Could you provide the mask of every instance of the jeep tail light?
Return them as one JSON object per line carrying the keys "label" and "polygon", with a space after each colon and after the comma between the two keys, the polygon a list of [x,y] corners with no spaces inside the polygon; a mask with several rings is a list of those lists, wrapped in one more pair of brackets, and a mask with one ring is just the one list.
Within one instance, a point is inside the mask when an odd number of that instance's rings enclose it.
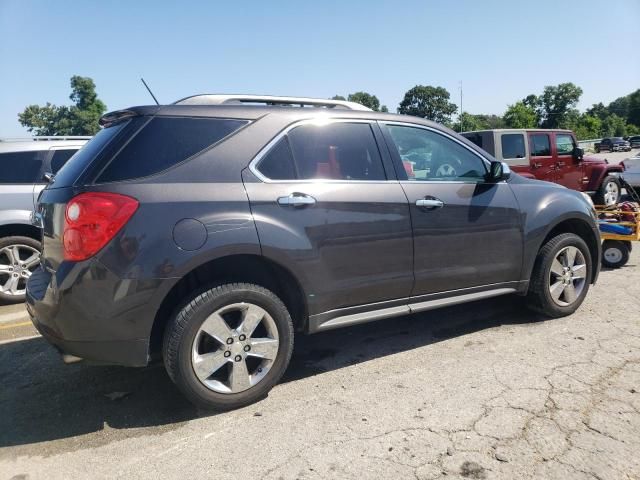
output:
{"label": "jeep tail light", "polygon": [[64,260],[81,261],[90,258],[103,248],[127,222],[137,209],[139,204],[137,200],[131,197],[114,193],[93,192],[80,194],[70,200],[66,208],[63,235]]}

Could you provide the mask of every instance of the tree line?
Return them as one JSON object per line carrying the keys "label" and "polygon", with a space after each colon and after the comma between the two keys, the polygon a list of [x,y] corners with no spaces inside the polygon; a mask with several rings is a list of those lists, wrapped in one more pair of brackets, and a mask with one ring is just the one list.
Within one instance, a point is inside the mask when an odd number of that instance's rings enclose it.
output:
{"label": "tree line", "polygon": [[[532,94],[508,106],[503,115],[485,114],[473,114],[463,111],[454,122],[453,117],[458,111],[457,105],[451,101],[450,94],[445,88],[438,86],[417,85],[407,91],[397,108],[398,113],[425,118],[448,126],[457,131],[464,131],[503,128],[560,128],[573,130],[579,139],[583,139],[640,134],[640,89],[628,95],[618,98],[606,106],[601,102],[581,113],[576,107],[583,92],[581,88],[569,82],[553,86],[546,86],[540,95]],[[99,119],[108,109],[98,97],[94,81],[90,77],[73,76],[70,81],[72,93],[69,97],[74,104],[67,106],[58,106],[47,102],[44,106],[30,105],[17,116],[21,124],[36,135],[94,135],[99,129]],[[336,95],[331,99],[356,102],[379,112],[389,112],[388,107],[381,104],[376,95],[363,91],[359,91],[346,96]]]}

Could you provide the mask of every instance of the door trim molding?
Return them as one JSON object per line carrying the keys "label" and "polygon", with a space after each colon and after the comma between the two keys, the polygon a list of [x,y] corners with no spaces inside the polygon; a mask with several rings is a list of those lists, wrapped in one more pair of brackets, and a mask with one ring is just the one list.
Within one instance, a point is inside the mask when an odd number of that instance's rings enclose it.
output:
{"label": "door trim molding", "polygon": [[308,332],[313,333],[395,317],[418,312],[480,300],[486,299],[513,293],[520,293],[526,290],[529,281],[514,281],[480,287],[476,287],[432,294],[393,300],[371,304],[333,310],[309,317]]}

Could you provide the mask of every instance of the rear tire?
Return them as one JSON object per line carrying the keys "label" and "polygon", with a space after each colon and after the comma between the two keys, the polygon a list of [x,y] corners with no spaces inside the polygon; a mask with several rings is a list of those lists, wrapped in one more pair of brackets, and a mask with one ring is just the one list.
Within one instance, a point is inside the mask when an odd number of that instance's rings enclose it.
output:
{"label": "rear tire", "polygon": [[628,262],[630,255],[630,250],[626,242],[614,240],[605,240],[602,245],[602,265],[605,267],[615,269],[622,267]]}
{"label": "rear tire", "polygon": [[597,205],[603,205],[608,206],[615,205],[620,202],[622,188],[619,179],[613,176],[606,176],[599,188],[594,197],[594,203]]}
{"label": "rear tire", "polygon": [[280,380],[288,365],[293,349],[294,336],[292,319],[283,302],[272,292],[260,286],[246,283],[234,283],[217,286],[194,297],[180,310],[167,327],[164,335],[163,350],[164,363],[168,374],[182,392],[192,403],[204,409],[229,410],[248,405],[266,396],[273,386]]}
{"label": "rear tire", "polygon": [[592,272],[592,261],[589,249],[583,239],[572,233],[563,233],[549,240],[539,251],[531,277],[526,302],[529,308],[552,318],[557,318],[569,315],[575,312],[582,303],[588,291]]}
{"label": "rear tire", "polygon": [[[12,236],[10,237],[0,238],[0,304],[15,303],[25,302],[25,295],[26,281],[38,265],[40,260],[41,243],[32,238],[20,236]],[[19,258],[15,258],[16,254],[16,251]]]}

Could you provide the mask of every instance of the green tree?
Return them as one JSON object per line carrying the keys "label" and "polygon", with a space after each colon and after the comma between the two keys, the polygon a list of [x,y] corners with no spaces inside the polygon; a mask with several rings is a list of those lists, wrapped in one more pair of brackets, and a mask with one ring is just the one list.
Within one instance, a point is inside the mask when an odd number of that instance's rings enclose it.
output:
{"label": "green tree", "polygon": [[596,117],[602,121],[611,114],[610,113],[606,106],[602,102],[596,103],[598,104],[593,104],[591,108],[587,109],[586,114]]}
{"label": "green tree", "polygon": [[33,105],[27,106],[23,112],[18,115],[19,122],[36,135],[50,136],[55,135],[94,135],[99,129],[99,119],[106,110],[106,105],[98,98],[93,80],[89,77],[73,76],[70,81],[72,92],[69,98],[75,103],[71,106],[57,106],[48,102],[45,106]]}
{"label": "green tree", "polygon": [[627,125],[625,119],[615,114],[610,114],[602,123],[601,136],[604,137],[614,136],[618,137],[622,137],[627,135]]}
{"label": "green tree", "polygon": [[380,104],[379,100],[376,96],[363,91],[359,91],[348,95],[347,100],[353,102],[358,103],[371,109],[375,111],[380,111]]}
{"label": "green tree", "polygon": [[503,128],[506,126],[501,116],[485,114],[471,114],[467,112],[463,112],[452,126],[455,131],[469,131]]}
{"label": "green tree", "polygon": [[387,113],[389,112],[388,107],[386,105],[382,105],[380,108],[380,112]]}
{"label": "green tree", "polygon": [[526,102],[526,99],[511,105],[509,105],[503,117],[505,125],[510,128],[536,128],[538,121],[535,109]]}
{"label": "green tree", "polygon": [[583,140],[599,138],[602,130],[602,121],[598,116],[587,113],[580,115],[575,124],[570,129],[574,131],[578,139],[579,140]]}
{"label": "green tree", "polygon": [[405,93],[404,98],[400,104],[398,109],[398,113],[425,118],[443,124],[450,123],[452,115],[457,111],[457,107],[454,103],[450,102],[450,94],[445,88],[429,86],[417,85]]}
{"label": "green tree", "polygon": [[569,117],[577,113],[575,108],[583,92],[581,88],[572,83],[568,82],[553,86],[545,86],[542,96],[538,97],[541,112],[540,125],[544,128],[558,128],[564,123],[566,123]]}
{"label": "green tree", "polygon": [[331,97],[331,100],[335,100],[344,101],[346,100],[346,98],[340,95],[333,95],[335,96]]}

